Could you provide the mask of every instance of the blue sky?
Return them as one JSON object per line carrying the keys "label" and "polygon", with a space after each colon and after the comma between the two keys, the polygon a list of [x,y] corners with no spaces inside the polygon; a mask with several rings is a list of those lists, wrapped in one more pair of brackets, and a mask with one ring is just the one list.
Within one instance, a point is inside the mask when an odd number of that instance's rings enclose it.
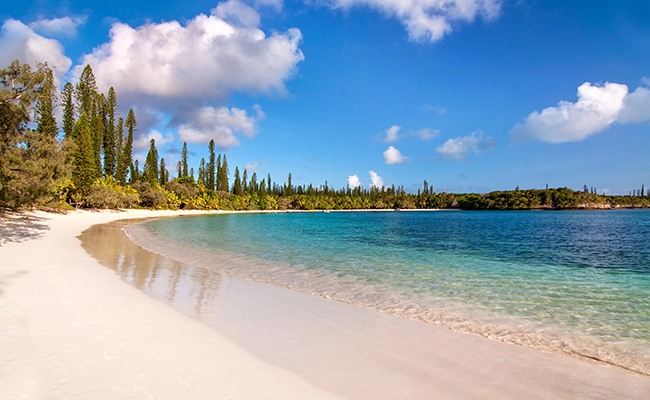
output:
{"label": "blue sky", "polygon": [[232,177],[235,165],[282,183],[291,172],[294,184],[322,184],[327,180],[331,186],[393,184],[415,192],[425,179],[438,191],[481,192],[526,188],[595,186],[599,193],[625,194],[650,182],[650,4],[646,1],[353,0],[285,1],[279,0],[167,2],[40,1],[11,2],[0,9],[0,64],[5,65],[17,58],[24,62],[46,61],[55,66],[60,84],[75,80],[84,64],[91,63],[101,91],[115,86],[122,116],[133,106],[139,125],[136,139],[142,160],[149,138],[155,137],[159,153],[174,172],[184,139],[192,154],[190,163],[196,170],[201,157],[207,157],[207,143],[212,137],[227,156]]}

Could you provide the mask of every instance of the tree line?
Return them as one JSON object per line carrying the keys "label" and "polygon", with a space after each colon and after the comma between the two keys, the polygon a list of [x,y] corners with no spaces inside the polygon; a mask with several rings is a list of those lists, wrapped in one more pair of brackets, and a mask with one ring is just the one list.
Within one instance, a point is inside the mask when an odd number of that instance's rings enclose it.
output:
{"label": "tree line", "polygon": [[[117,95],[112,87],[105,93],[99,93],[91,66],[86,66],[75,85],[67,82],[60,93],[55,84],[52,70],[45,64],[38,64],[34,70],[28,65],[15,61],[0,73],[0,207],[12,209],[35,207],[56,209],[91,208],[136,208],[255,210],[296,209],[306,210],[367,209],[432,209],[459,208],[473,210],[595,208],[620,207],[649,207],[650,203],[643,186],[626,196],[606,196],[596,194],[594,187],[578,192],[567,188],[494,192],[486,194],[469,194],[435,193],[426,180],[417,193],[407,193],[402,186],[333,189],[326,181],[323,185],[293,185],[291,173],[283,184],[273,181],[270,174],[258,177],[257,172],[235,167],[231,180],[226,154],[216,154],[214,140],[208,143],[207,158],[202,158],[196,170],[188,164],[187,143],[183,144],[181,158],[172,177],[163,158],[159,158],[154,139],[150,140],[148,153],[142,166],[133,157],[133,142],[138,122],[131,108],[124,118],[118,114]],[[55,109],[60,106],[62,110],[61,124],[56,122]]]}

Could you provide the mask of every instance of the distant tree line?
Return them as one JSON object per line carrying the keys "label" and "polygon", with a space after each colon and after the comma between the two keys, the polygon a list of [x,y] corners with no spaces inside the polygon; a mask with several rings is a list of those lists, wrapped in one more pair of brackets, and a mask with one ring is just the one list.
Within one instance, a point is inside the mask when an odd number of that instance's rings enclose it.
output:
{"label": "distant tree line", "polygon": [[[52,70],[45,64],[38,64],[34,70],[28,65],[15,61],[0,73],[0,207],[13,209],[33,207],[67,209],[76,207],[97,208],[137,208],[255,210],[421,209],[460,208],[470,210],[505,210],[628,207],[650,207],[650,200],[643,186],[630,192],[630,196],[606,196],[596,194],[596,189],[585,186],[580,192],[566,188],[535,190],[520,190],[475,194],[434,193],[426,180],[418,193],[407,193],[402,186],[333,189],[326,181],[323,185],[293,185],[291,173],[283,184],[273,181],[270,174],[259,177],[256,172],[235,167],[232,177],[225,154],[216,154],[214,140],[208,143],[207,158],[202,158],[196,171],[188,163],[188,149],[184,142],[174,176],[170,176],[165,160],[159,157],[153,138],[149,144],[149,149],[142,167],[133,157],[133,139],[138,125],[132,108],[124,118],[118,114],[117,95],[112,87],[104,94],[99,92],[90,66],[85,67],[76,85],[67,82],[60,93],[55,85]],[[55,110],[57,106],[63,107],[61,123],[57,124]]]}

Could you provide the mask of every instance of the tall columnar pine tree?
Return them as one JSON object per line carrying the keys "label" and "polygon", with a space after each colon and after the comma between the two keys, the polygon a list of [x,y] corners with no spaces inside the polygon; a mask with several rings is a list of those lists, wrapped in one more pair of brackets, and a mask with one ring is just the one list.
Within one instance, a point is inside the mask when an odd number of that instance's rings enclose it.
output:
{"label": "tall columnar pine tree", "polygon": [[76,146],[73,156],[73,161],[72,178],[76,188],[84,194],[88,192],[88,190],[97,178],[98,174],[90,132],[86,114],[82,113],[80,117],[74,126],[72,135],[75,139]]}
{"label": "tall columnar pine tree", "polygon": [[80,115],[85,112],[87,114],[87,118],[94,116],[93,104],[97,95],[97,88],[95,78],[90,65],[86,65],[81,74],[78,82],[75,88],[75,93],[74,93],[78,115]]}
{"label": "tall columnar pine tree", "polygon": [[198,171],[198,182],[207,188],[207,180],[206,169],[207,167],[205,163],[205,158],[201,158],[200,165]]}
{"label": "tall columnar pine tree", "polygon": [[119,163],[119,158],[122,152],[124,144],[124,121],[122,117],[119,117],[118,120],[115,133],[116,137],[115,139],[116,143],[116,154],[115,152],[116,160],[116,169],[118,161]]}
{"label": "tall columnar pine tree", "polygon": [[289,195],[293,194],[292,177],[291,173],[288,174],[288,178],[286,192]]}
{"label": "tall columnar pine tree", "polygon": [[[133,170],[132,161],[132,155],[133,135],[136,129],[137,123],[132,109],[130,109],[126,119],[125,124],[127,131],[127,136],[123,146],[122,147],[122,151],[120,156],[116,173],[116,179],[122,184],[126,183],[127,170]],[[118,134],[119,132],[119,121],[118,123]]]}
{"label": "tall columnar pine tree", "polygon": [[132,184],[137,182],[141,179],[139,168],[139,163],[137,159],[135,161],[131,163],[130,168],[130,183]]}
{"label": "tall columnar pine tree", "polygon": [[241,180],[242,188],[242,194],[244,193],[248,193],[248,187],[247,174],[247,170],[245,167],[242,177],[242,182]]}
{"label": "tall columnar pine tree", "polygon": [[105,118],[104,122],[105,126],[105,131],[103,144],[104,160],[104,176],[114,178],[116,166],[116,158],[119,154],[118,148],[121,147],[121,142],[118,146],[117,142],[115,120],[117,108],[118,104],[117,105],[116,95],[113,87],[110,87],[108,94],[104,103],[104,113]]}
{"label": "tall columnar pine tree", "polygon": [[41,87],[41,92],[38,99],[35,111],[35,121],[37,124],[37,131],[46,135],[52,138],[55,138],[58,132],[56,121],[54,115],[54,109],[57,103],[56,87],[54,81],[52,70],[47,68],[45,79]]}
{"label": "tall columnar pine tree", "polygon": [[228,175],[228,166],[226,158],[226,156],[224,153],[223,157],[223,161],[220,167],[220,183],[221,185],[219,190],[223,191],[228,192],[229,188]]}
{"label": "tall columnar pine tree", "polygon": [[213,190],[221,190],[221,154],[218,154],[216,162],[214,172],[215,175],[214,180],[214,185]]}
{"label": "tall columnar pine tree", "polygon": [[206,188],[211,190],[215,190],[215,144],[212,138],[209,143],[209,155],[206,174],[205,179],[206,177]]}
{"label": "tall columnar pine tree", "polygon": [[242,189],[239,171],[238,167],[236,165],[235,169],[235,173],[234,180],[232,188],[232,193],[235,195],[241,196],[242,194]]}
{"label": "tall columnar pine tree", "polygon": [[104,140],[105,126],[103,112],[103,104],[106,96],[95,93],[95,95],[92,104],[92,111],[93,109],[92,117],[90,121],[90,128],[93,141],[93,146],[95,154],[95,161],[97,166],[97,170],[102,173],[101,153]]}
{"label": "tall columnar pine tree", "polygon": [[162,186],[166,185],[168,181],[168,172],[165,165],[165,161],[164,158],[161,158],[160,163],[159,180],[159,184]]}
{"label": "tall columnar pine tree", "polygon": [[74,95],[74,89],[73,85],[68,81],[64,86],[64,87],[61,93],[61,99],[63,108],[62,125],[62,129],[64,133],[64,138],[71,138],[73,127],[74,129],[75,117],[75,110],[73,97]]}
{"label": "tall columnar pine tree", "polygon": [[187,145],[185,141],[183,144],[181,156],[181,177],[186,178],[188,177],[188,168],[187,155],[188,157]]}
{"label": "tall columnar pine tree", "polygon": [[257,193],[258,191],[257,177],[255,172],[252,173],[254,174],[252,174],[249,186],[249,192],[252,194]]}
{"label": "tall columnar pine tree", "polygon": [[150,185],[155,186],[158,181],[158,153],[155,147],[155,140],[152,138],[150,141],[150,147],[146,157],[145,162],[143,169],[143,179],[149,183]]}
{"label": "tall columnar pine tree", "polygon": [[269,172],[267,178],[267,192],[270,193],[272,192],[271,176]]}

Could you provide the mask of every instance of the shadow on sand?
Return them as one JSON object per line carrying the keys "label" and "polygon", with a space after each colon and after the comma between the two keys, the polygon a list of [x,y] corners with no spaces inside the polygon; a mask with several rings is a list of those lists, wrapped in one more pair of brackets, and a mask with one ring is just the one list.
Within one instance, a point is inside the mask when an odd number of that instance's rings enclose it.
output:
{"label": "shadow on sand", "polygon": [[8,211],[0,211],[0,247],[6,243],[14,242],[18,243],[34,239],[40,236],[45,232],[50,229],[46,222],[46,218],[35,216],[24,212]]}

